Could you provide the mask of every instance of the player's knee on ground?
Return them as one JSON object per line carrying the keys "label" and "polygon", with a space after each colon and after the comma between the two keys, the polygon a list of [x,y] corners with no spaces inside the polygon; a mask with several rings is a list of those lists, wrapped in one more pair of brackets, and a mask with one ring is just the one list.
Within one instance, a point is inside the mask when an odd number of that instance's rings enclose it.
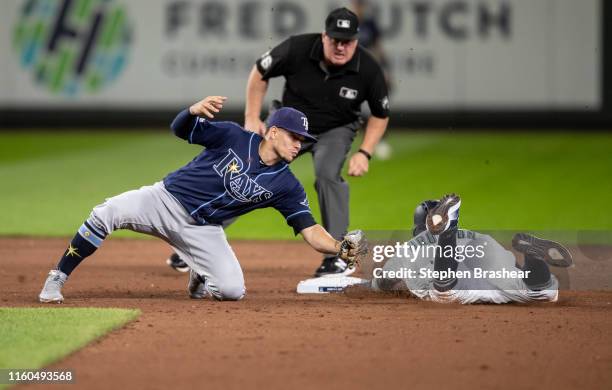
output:
{"label": "player's knee on ground", "polygon": [[226,282],[220,282],[214,285],[209,283],[208,287],[209,291],[213,295],[215,299],[220,300],[235,301],[239,300],[243,298],[246,292],[245,286],[243,281],[228,281]]}

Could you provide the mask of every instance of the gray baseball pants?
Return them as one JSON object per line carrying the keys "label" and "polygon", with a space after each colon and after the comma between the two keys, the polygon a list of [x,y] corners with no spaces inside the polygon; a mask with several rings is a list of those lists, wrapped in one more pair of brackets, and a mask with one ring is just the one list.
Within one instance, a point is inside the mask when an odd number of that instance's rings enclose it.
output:
{"label": "gray baseball pants", "polygon": [[102,204],[95,207],[90,216],[90,221],[108,234],[115,230],[126,229],[158,237],[169,243],[189,267],[205,279],[205,289],[218,300],[240,300],[245,294],[245,289],[243,273],[237,258],[228,242],[222,226],[218,225],[198,225],[179,202],[166,190],[161,181],[151,186],[144,186],[137,190],[129,191],[108,199]]}

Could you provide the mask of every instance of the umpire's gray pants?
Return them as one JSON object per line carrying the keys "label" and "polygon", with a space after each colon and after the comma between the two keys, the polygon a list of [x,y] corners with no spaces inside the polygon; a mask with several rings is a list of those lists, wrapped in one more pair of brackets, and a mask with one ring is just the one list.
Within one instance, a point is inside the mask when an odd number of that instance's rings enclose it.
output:
{"label": "umpire's gray pants", "polygon": [[90,216],[90,221],[108,234],[115,230],[126,229],[158,237],[169,243],[190,268],[205,278],[205,289],[216,298],[222,300],[239,300],[245,295],[244,277],[239,263],[227,240],[222,227],[218,225],[197,225],[194,220],[183,207],[165,188],[161,181],[151,186],[146,186],[136,190],[129,191],[108,199],[102,204],[95,207]]}
{"label": "umpire's gray pants", "polygon": [[316,179],[315,186],[321,211],[323,227],[335,238],[340,240],[346,234],[349,224],[349,187],[341,175],[343,166],[350,149],[357,130],[360,126],[360,121],[355,122],[329,130],[317,136],[318,142],[304,141],[300,154],[308,152],[312,153]]}

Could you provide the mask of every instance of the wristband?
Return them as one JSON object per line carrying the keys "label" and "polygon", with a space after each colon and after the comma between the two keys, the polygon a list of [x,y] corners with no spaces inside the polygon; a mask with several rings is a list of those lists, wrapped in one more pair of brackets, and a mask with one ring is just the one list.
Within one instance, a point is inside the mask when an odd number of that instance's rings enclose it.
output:
{"label": "wristband", "polygon": [[371,160],[372,157],[371,154],[366,151],[362,149],[359,149],[358,152],[363,154],[364,155],[365,155],[368,160]]}

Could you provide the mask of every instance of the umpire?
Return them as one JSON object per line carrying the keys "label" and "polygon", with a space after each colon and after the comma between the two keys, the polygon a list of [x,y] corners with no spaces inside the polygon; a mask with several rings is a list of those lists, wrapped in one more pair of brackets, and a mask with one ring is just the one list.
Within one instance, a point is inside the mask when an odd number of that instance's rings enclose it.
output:
{"label": "umpire", "polygon": [[[267,91],[269,78],[281,76],[286,78],[281,105],[293,107],[305,113],[308,119],[310,133],[316,135],[318,142],[303,142],[300,154],[312,152],[316,179],[315,185],[322,214],[322,222],[325,228],[334,238],[339,239],[346,234],[349,223],[349,187],[340,174],[356,133],[360,126],[360,105],[367,100],[371,113],[360,150],[349,158],[348,175],[361,176],[367,172],[371,155],[386,129],[388,123],[389,105],[387,87],[382,69],[370,53],[358,45],[359,22],[357,16],[346,8],[339,8],[331,12],[325,20],[325,32],[292,36],[259,58],[249,76],[246,93],[245,128],[262,134],[266,127],[261,118],[262,104]],[[314,276],[333,274],[351,274],[355,270],[347,267],[344,261],[335,257],[326,257]]]}

